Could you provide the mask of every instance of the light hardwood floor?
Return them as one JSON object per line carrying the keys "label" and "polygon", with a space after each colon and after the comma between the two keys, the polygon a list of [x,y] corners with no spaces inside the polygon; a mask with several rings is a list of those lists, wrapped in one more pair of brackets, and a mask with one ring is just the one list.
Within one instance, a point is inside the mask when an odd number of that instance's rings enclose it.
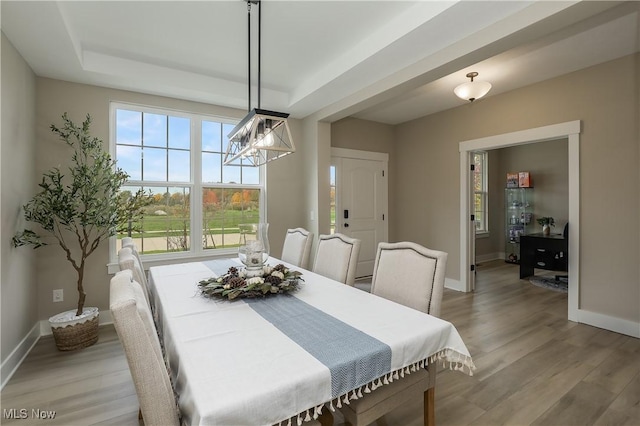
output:
{"label": "light hardwood floor", "polygon": [[[440,425],[640,425],[640,340],[600,329],[567,321],[567,295],[538,288],[518,278],[517,266],[494,261],[478,266],[477,292],[468,294],[445,290],[442,317],[455,325],[472,354],[477,370],[473,377],[441,368],[438,374],[436,390],[436,423]],[[3,390],[1,395],[2,409],[27,409],[29,417],[32,409],[56,410],[56,417],[52,420],[25,419],[19,420],[0,419],[1,424],[94,425],[138,425],[138,404],[124,355],[112,325],[101,328],[100,341],[93,347],[70,353],[57,352],[51,337],[42,338]],[[377,425],[422,426],[422,397],[377,420]],[[335,425],[344,424],[341,416],[336,414]]]}

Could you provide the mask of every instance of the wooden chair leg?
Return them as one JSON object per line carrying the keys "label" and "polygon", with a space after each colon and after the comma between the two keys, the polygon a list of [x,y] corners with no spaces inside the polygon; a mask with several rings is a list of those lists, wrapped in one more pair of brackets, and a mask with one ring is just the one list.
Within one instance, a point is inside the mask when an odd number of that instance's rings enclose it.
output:
{"label": "wooden chair leg", "polygon": [[435,426],[435,387],[431,387],[424,392],[424,426]]}
{"label": "wooden chair leg", "polygon": [[333,416],[329,409],[325,406],[320,415],[319,414],[318,421],[320,422],[321,426],[333,426]]}

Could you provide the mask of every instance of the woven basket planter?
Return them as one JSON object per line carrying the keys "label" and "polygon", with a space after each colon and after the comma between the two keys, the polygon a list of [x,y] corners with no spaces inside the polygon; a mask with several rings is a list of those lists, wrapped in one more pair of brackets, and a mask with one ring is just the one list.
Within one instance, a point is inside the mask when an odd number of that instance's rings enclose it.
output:
{"label": "woven basket planter", "polygon": [[49,318],[50,323],[57,348],[61,351],[70,351],[84,348],[95,344],[98,340],[99,310],[95,307],[83,308],[83,313],[79,316],[75,316],[75,310],[68,311],[61,313]]}

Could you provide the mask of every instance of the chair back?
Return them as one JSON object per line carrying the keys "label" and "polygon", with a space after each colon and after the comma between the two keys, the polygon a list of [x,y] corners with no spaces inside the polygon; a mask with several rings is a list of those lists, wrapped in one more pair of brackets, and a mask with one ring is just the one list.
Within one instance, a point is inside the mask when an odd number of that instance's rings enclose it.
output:
{"label": "chair back", "polygon": [[281,256],[281,260],[307,270],[314,234],[302,228],[296,228],[294,229],[288,229],[285,239]]}
{"label": "chair back", "polygon": [[400,242],[396,243],[379,243],[375,261],[372,281],[371,292],[377,295],[434,316],[439,316],[442,302],[446,265],[448,254],[441,251],[432,250],[411,242]]}
{"label": "chair back", "polygon": [[314,264],[313,271],[324,276],[346,284],[352,286],[354,285],[355,275],[361,243],[359,239],[351,238],[339,233],[335,233],[330,235],[320,235]]}
{"label": "chair back", "polygon": [[130,248],[134,256],[137,258],[142,271],[144,271],[144,266],[141,259],[138,248],[133,239],[134,238],[128,237],[123,237],[121,240],[121,244],[123,248],[126,247]]}
{"label": "chair back", "polygon": [[132,273],[133,279],[142,286],[148,304],[150,299],[148,288],[148,285],[145,273],[137,257],[133,253],[130,247],[123,247],[118,252],[118,262],[121,271],[126,270],[130,270]]}
{"label": "chair back", "polygon": [[124,349],[125,354],[134,383],[142,416],[146,425],[179,425],[178,411],[170,379],[164,362],[158,337],[149,307],[146,303],[144,294],[140,285],[132,279],[132,273],[129,269],[118,272],[111,280],[110,287],[110,308],[115,328]]}

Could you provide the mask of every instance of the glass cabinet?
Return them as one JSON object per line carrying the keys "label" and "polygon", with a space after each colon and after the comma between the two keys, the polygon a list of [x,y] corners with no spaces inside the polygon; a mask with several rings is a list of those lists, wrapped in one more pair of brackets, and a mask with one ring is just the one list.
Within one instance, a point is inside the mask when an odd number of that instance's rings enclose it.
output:
{"label": "glass cabinet", "polygon": [[533,188],[505,188],[505,261],[511,263],[519,263],[520,259],[520,236],[525,235],[531,232],[533,212]]}

